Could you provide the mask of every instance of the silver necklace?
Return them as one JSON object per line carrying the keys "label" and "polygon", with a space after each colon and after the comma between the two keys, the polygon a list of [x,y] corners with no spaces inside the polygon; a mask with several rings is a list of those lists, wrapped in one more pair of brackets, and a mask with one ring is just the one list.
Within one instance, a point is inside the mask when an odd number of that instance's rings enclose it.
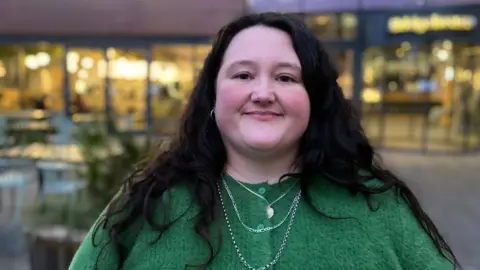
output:
{"label": "silver necklace", "polygon": [[254,195],[263,200],[267,203],[266,212],[267,216],[269,219],[272,218],[275,213],[275,212],[272,206],[277,202],[280,200],[289,193],[292,188],[297,185],[298,181],[293,184],[288,190],[275,200],[274,201],[270,203],[266,198],[247,187],[242,183],[240,181],[234,180],[245,189]]}
{"label": "silver necklace", "polygon": [[281,226],[288,218],[293,211],[297,206],[300,199],[300,190],[297,194],[294,199],[291,205],[287,214],[278,224],[260,229],[255,229],[248,226],[244,223],[238,210],[238,208],[233,196],[225,180],[223,180],[223,183],[229,197],[232,202],[232,205],[239,220],[241,224],[244,228],[250,232],[255,233],[261,233],[270,231],[275,229]]}
{"label": "silver necklace", "polygon": [[[255,268],[248,263],[245,259],[240,250],[237,244],[229,221],[227,211],[223,199],[220,185],[217,181],[217,187],[219,191],[219,195],[221,202],[226,221],[229,232],[231,236],[232,242],[236,250],[238,256],[243,264],[250,270],[265,270],[270,268],[277,263],[284,250],[291,230],[298,206],[298,200],[296,201],[295,206],[293,211],[286,231],[280,247],[277,253],[271,262],[260,268]],[[301,189],[297,196],[297,197],[301,197]]]}

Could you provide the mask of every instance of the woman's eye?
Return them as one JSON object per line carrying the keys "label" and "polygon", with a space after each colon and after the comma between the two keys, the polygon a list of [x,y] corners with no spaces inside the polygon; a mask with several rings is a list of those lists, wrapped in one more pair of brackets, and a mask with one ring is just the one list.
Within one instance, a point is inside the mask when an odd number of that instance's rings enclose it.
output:
{"label": "woman's eye", "polygon": [[294,83],[298,81],[297,80],[291,76],[285,75],[281,75],[277,77],[277,80],[281,82],[287,83],[292,82]]}
{"label": "woman's eye", "polygon": [[236,79],[244,80],[248,80],[252,78],[252,76],[250,74],[246,73],[241,73],[237,74],[233,77]]}

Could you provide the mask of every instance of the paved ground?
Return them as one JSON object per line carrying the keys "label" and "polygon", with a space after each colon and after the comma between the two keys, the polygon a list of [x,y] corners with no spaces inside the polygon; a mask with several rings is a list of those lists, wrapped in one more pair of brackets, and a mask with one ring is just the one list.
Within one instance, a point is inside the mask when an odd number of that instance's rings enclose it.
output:
{"label": "paved ground", "polygon": [[437,225],[456,254],[465,270],[480,270],[480,155],[464,156],[424,156],[412,154],[387,153],[383,154],[385,162],[410,185],[419,198],[426,211]]}
{"label": "paved ground", "polygon": [[[385,152],[383,156],[387,165],[409,184],[420,199],[424,207],[441,231],[456,253],[465,270],[480,270],[480,177],[476,176],[480,174],[480,154],[469,156],[423,156],[418,154],[406,153],[405,154]],[[28,270],[25,256],[15,260],[8,256],[0,254],[0,269],[19,270]]]}

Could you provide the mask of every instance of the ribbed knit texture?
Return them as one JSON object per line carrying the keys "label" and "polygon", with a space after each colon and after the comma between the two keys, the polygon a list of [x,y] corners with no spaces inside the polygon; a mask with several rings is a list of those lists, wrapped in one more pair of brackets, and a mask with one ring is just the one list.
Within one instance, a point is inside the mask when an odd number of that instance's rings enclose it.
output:
{"label": "ribbed knit texture", "polygon": [[[398,269],[427,270],[453,269],[453,265],[439,254],[428,235],[424,232],[404,201],[391,192],[373,196],[372,202],[377,211],[370,210],[364,197],[360,195],[353,196],[346,190],[330,183],[319,176],[311,190],[311,194],[315,205],[325,214],[336,217],[348,217],[344,219],[332,219],[324,217],[314,211],[305,201],[301,200],[285,249],[278,262],[272,269],[318,269],[393,270]],[[206,244],[194,231],[194,219],[199,207],[193,207],[153,244],[149,245],[159,235],[145,222],[141,219],[121,237],[130,250],[123,269],[134,270],[169,269],[185,269],[185,264],[196,265],[204,263],[209,258],[209,250]],[[222,194],[238,247],[250,265],[259,268],[271,262],[280,247],[288,225],[288,220],[280,227],[270,232],[258,233],[249,232],[240,224],[226,191],[222,187]],[[273,205],[276,214],[270,219],[266,216],[266,203],[246,190],[233,179],[227,177],[226,181],[233,195],[242,218],[247,225],[254,228],[274,225],[283,219],[299,189],[299,185],[295,186],[283,199]],[[219,253],[207,269],[246,269],[239,258],[233,244],[222,211],[220,223],[223,237]],[[95,241],[100,247],[92,246],[92,230],[88,235],[77,252],[70,267],[71,270],[92,270],[106,238],[106,230],[99,230]],[[175,218],[188,209],[192,201],[192,197],[186,187],[176,187],[168,192],[172,208],[170,213]],[[273,201],[289,188],[296,180],[290,179],[276,185],[260,184],[249,184],[245,186]],[[117,258],[111,245],[107,245],[99,258],[98,269],[105,270],[116,269]],[[214,245],[219,238],[214,225],[211,231]],[[161,220],[161,211],[157,208],[156,220]]]}

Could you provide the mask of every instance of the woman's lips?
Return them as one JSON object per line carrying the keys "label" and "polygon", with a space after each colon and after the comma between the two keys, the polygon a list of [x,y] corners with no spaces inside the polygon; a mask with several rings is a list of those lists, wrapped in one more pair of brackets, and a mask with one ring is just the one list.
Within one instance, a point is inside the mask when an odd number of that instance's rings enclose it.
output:
{"label": "woman's lips", "polygon": [[268,121],[276,118],[280,116],[281,116],[281,114],[273,112],[248,112],[244,114],[246,115],[260,121]]}

